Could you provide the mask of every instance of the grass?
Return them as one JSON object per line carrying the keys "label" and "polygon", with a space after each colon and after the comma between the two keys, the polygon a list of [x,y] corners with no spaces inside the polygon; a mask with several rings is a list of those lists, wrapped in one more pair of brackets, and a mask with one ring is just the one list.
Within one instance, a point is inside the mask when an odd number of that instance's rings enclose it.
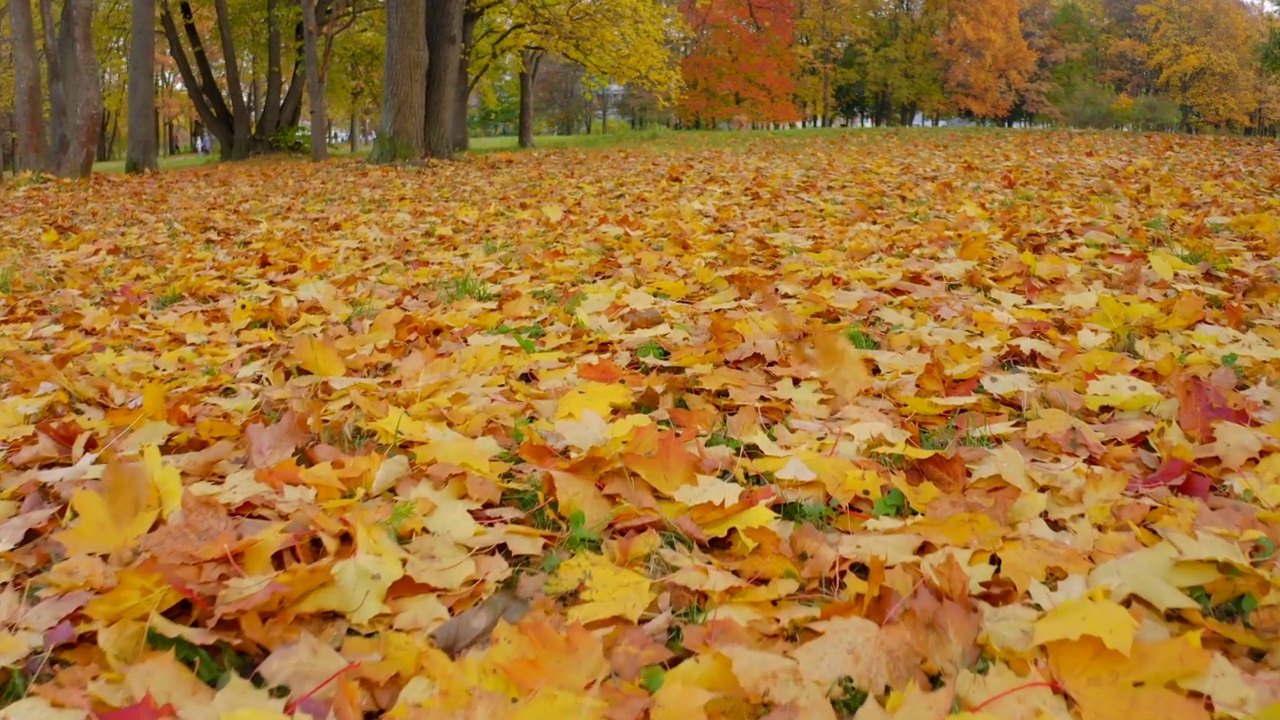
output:
{"label": "grass", "polygon": [[483,302],[496,300],[498,295],[488,283],[469,274],[460,277],[456,277],[445,283],[441,297],[444,302],[451,303],[464,298],[468,298]]}
{"label": "grass", "polygon": [[161,311],[166,309],[181,301],[184,297],[182,292],[176,288],[172,288],[157,297],[152,301],[152,308],[157,311]]}
{"label": "grass", "polygon": [[[774,130],[671,130],[664,127],[634,130],[624,126],[614,132],[606,134],[576,135],[544,135],[534,137],[534,149],[596,149],[650,145],[669,150],[683,150],[740,146],[762,139],[800,142],[819,137],[831,137],[858,132],[858,128],[797,128]],[[468,150],[473,153],[483,153],[519,150],[516,136],[471,137]]]}
{"label": "grass", "polygon": [[[170,156],[163,156],[158,159],[159,170],[168,170],[198,167],[218,162],[217,157],[189,154]],[[125,159],[120,159],[95,163],[93,168],[95,173],[114,174],[124,173],[125,168]]]}
{"label": "grass", "polygon": [[[830,138],[857,133],[880,133],[901,131],[907,129],[813,128],[797,128],[774,130],[671,130],[664,127],[635,130],[623,125],[608,134],[544,135],[535,136],[535,150],[568,149],[602,149],[650,145],[663,150],[672,151],[740,147],[760,140],[779,141],[799,144],[815,138]],[[520,150],[516,136],[479,136],[470,138],[469,153],[476,154]],[[217,156],[182,154],[159,157],[158,162],[160,171],[195,168],[220,162]],[[107,174],[124,173],[125,161],[120,159],[95,163],[93,172]],[[345,144],[329,148],[331,157],[364,158],[368,153],[368,147],[351,154]]]}
{"label": "grass", "polygon": [[855,348],[862,350],[878,350],[880,347],[879,341],[858,327],[854,327],[849,329],[845,332],[845,336]]}
{"label": "grass", "polygon": [[14,288],[14,283],[16,276],[16,266],[10,265],[0,269],[0,294],[9,294],[13,292]]}

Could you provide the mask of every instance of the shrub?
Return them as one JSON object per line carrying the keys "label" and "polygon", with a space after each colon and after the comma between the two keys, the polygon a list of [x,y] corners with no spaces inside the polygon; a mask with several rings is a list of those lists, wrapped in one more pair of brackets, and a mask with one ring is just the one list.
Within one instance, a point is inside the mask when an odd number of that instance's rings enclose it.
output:
{"label": "shrub", "polygon": [[269,144],[273,149],[288,152],[304,152],[309,150],[311,138],[309,129],[297,126],[277,129],[269,139]]}
{"label": "shrub", "polygon": [[1118,99],[1117,95],[1109,89],[1094,85],[1081,85],[1073,90],[1067,97],[1061,109],[1069,125],[1076,127],[1098,129],[1114,127],[1117,123],[1112,109]]}

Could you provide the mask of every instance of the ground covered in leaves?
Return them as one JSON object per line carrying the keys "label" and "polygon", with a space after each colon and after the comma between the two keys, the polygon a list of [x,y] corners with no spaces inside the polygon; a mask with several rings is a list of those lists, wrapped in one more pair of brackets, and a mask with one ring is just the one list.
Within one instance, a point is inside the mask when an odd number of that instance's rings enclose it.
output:
{"label": "ground covered in leaves", "polygon": [[918,131],[748,142],[703,152],[654,149],[492,155],[415,170],[273,161],[78,184],[25,180],[0,189],[0,703],[12,718],[492,718],[982,718],[1110,720],[1280,717],[1280,590],[1274,582],[1280,533],[1280,265],[1280,145],[1246,140],[1163,136]]}

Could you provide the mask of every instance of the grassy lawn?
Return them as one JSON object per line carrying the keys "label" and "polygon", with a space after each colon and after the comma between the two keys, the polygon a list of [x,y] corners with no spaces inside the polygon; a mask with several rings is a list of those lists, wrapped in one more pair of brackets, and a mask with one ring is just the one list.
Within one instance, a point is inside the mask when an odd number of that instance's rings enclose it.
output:
{"label": "grassy lawn", "polygon": [[[633,131],[627,128],[620,131],[603,134],[579,135],[540,135],[535,137],[535,150],[574,149],[586,150],[625,147],[651,146],[668,151],[683,151],[724,147],[736,147],[762,140],[804,142],[814,138],[831,137],[858,131],[858,129],[826,128],[726,131],[714,130],[692,131],[675,131],[661,128]],[[479,136],[470,138],[470,153],[479,154],[520,150],[516,136]],[[183,154],[183,155],[160,157],[159,164],[161,171],[205,166],[219,162],[216,157]],[[121,159],[95,163],[94,170],[99,173],[114,174],[124,172],[125,161]],[[351,154],[346,144],[331,146],[330,152],[333,157],[366,157],[369,151],[367,146]],[[895,132],[891,130],[876,130],[872,132]]]}
{"label": "grassy lawn", "polygon": [[[215,163],[217,159],[211,156],[203,156],[192,154],[183,154],[181,155],[160,157],[158,163],[161,170],[168,170],[198,167]],[[94,172],[109,174],[124,173],[125,159],[94,163]]]}

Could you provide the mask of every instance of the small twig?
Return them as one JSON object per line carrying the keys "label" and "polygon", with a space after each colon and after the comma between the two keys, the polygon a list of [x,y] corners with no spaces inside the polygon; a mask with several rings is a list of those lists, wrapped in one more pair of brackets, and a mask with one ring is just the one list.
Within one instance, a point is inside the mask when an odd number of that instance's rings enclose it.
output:
{"label": "small twig", "polygon": [[1041,687],[1049,688],[1056,693],[1064,690],[1058,683],[1046,681],[1036,681],[1010,688],[989,698],[972,708],[971,712],[976,713],[980,712],[989,706],[1013,694],[1023,690]]}
{"label": "small twig", "polygon": [[298,709],[301,704],[314,696],[346,672],[361,666],[361,661],[356,660],[336,671],[311,690],[305,693],[289,703],[285,706],[284,713],[288,715],[293,715]]}

